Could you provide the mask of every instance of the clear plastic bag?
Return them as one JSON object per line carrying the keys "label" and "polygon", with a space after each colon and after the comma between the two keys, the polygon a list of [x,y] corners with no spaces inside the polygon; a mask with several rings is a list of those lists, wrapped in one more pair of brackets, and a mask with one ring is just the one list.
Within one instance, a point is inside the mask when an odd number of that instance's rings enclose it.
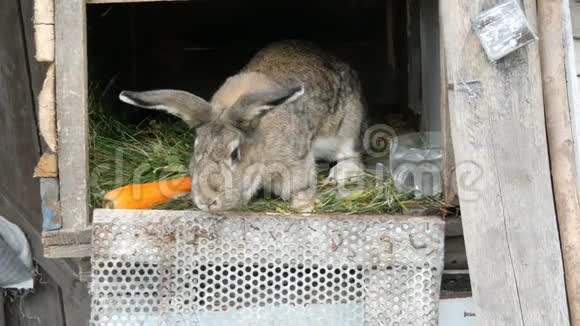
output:
{"label": "clear plastic bag", "polygon": [[390,154],[390,172],[394,180],[396,189],[401,192],[413,193],[417,199],[426,196],[433,196],[441,193],[442,189],[442,173],[441,162],[442,158],[441,139],[441,134],[438,132],[424,132],[422,133],[412,133],[396,137],[392,139]]}

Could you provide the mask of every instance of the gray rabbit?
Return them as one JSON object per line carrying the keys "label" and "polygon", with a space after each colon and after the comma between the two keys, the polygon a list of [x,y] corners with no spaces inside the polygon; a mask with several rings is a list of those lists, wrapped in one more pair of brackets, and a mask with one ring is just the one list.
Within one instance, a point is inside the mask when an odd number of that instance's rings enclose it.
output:
{"label": "gray rabbit", "polygon": [[363,173],[360,156],[361,130],[366,117],[360,83],[355,71],[346,64],[306,43],[298,41],[283,41],[271,45],[259,51],[241,72],[227,79],[209,102],[185,91],[159,90],[140,92],[123,91],[119,96],[122,101],[140,107],[165,111],[180,118],[197,131],[193,155],[189,168],[192,179],[192,193],[195,204],[202,210],[229,210],[238,208],[248,203],[258,190],[264,189],[290,201],[293,208],[301,212],[313,211],[316,200],[316,160],[336,161],[337,165],[330,171],[329,178],[340,181]]}

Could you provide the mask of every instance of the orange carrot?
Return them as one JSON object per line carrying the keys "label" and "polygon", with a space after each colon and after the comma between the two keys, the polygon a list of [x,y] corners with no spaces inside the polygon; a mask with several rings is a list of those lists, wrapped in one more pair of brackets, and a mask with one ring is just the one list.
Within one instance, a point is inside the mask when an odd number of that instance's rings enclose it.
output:
{"label": "orange carrot", "polygon": [[148,209],[168,202],[180,195],[190,192],[191,184],[191,177],[182,177],[174,179],[141,184],[130,184],[113,190],[107,193],[104,197],[104,202],[103,206],[106,208],[121,209]]}

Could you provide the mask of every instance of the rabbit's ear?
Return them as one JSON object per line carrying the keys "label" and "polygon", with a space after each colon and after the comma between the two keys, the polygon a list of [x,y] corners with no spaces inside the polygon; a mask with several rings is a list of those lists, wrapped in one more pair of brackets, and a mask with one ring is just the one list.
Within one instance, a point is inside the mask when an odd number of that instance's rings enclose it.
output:
{"label": "rabbit's ear", "polygon": [[212,116],[212,108],[210,104],[201,98],[188,92],[175,90],[151,90],[153,91],[137,92],[125,91],[121,92],[119,96],[120,100],[126,103],[148,109],[155,109],[164,111],[180,118],[190,126],[195,128],[202,124],[211,120]]}
{"label": "rabbit's ear", "polygon": [[252,129],[256,127],[261,117],[270,110],[278,106],[294,101],[304,94],[304,90],[303,86],[297,83],[293,83],[293,85],[285,87],[276,85],[269,88],[245,94],[240,97],[231,108],[228,113],[228,117],[231,123],[241,129]]}

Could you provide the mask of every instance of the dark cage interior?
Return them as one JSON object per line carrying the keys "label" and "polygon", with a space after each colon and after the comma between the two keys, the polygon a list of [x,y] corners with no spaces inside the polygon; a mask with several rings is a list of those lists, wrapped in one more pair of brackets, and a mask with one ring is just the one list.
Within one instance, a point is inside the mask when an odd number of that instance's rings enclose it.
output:
{"label": "dark cage interior", "polygon": [[[99,96],[110,101],[117,107],[116,96],[121,89],[144,90],[158,88],[171,88],[187,90],[208,99],[226,78],[238,72],[257,50],[273,41],[288,39],[298,39],[311,41],[321,48],[342,58],[359,72],[371,116],[384,123],[386,113],[404,112],[407,107],[408,83],[407,19],[408,5],[401,1],[386,2],[379,0],[349,1],[256,1],[242,2],[229,0],[168,3],[107,5],[89,6],[88,15],[89,79],[93,85],[99,85]],[[130,110],[132,119],[139,118],[144,112],[130,109],[125,105],[123,110]]]}
{"label": "dark cage interior", "polygon": [[[97,174],[100,190],[91,189],[92,205],[100,206],[105,192],[130,183],[142,183],[185,174],[184,165],[190,152],[185,125],[164,113],[138,109],[120,102],[117,95],[123,90],[177,89],[189,91],[208,100],[226,79],[240,71],[257,51],[272,42],[291,39],[306,40],[349,63],[359,74],[369,117],[369,131],[379,124],[382,134],[365,134],[365,139],[371,142],[373,157],[366,157],[367,168],[375,170],[374,163],[381,162],[388,168],[389,139],[393,136],[420,130],[437,130],[439,123],[439,62],[437,4],[421,0],[393,1],[378,0],[270,1],[258,0],[241,3],[231,0],[196,1],[95,5],[88,5],[88,61],[92,103],[97,102],[101,113],[115,121],[100,123],[104,131],[116,122],[121,121],[119,131],[130,125],[136,133],[153,133],[145,127],[162,120],[165,124],[158,129],[162,133],[171,133],[172,144],[152,143],[150,147],[168,147],[168,151],[144,155],[136,150],[135,166],[122,165],[124,180],[119,179],[115,171],[103,169],[103,162],[95,159],[109,156],[110,165],[117,162],[112,158],[123,139],[111,139],[101,156],[99,138],[91,137],[91,180]],[[412,200],[411,194],[396,194],[391,182],[388,189],[375,187],[376,192],[366,193],[374,201],[397,202],[396,208],[372,211],[396,213],[407,209],[399,202]],[[155,172],[137,180],[135,174],[143,160],[150,162]],[[338,212],[372,212],[365,208],[342,207]],[[147,146],[142,142],[161,139],[160,133],[144,141],[137,140],[137,146]],[[437,198],[435,208],[443,208]],[[134,136],[127,132],[128,138],[133,142]],[[182,151],[174,155],[176,147]],[[159,160],[152,159],[156,154]]]}

